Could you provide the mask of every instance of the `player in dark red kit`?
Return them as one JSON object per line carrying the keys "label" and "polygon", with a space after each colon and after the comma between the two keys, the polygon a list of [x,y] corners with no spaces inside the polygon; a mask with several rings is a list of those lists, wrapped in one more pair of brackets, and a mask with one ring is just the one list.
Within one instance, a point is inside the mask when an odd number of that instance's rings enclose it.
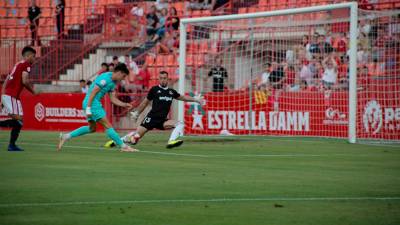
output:
{"label": "player in dark red kit", "polygon": [[6,112],[6,113],[12,118],[4,121],[0,121],[0,127],[7,127],[11,128],[10,143],[9,141],[8,151],[24,151],[18,147],[15,143],[18,138],[21,129],[23,125],[23,112],[21,103],[19,98],[22,91],[24,87],[33,94],[36,94],[31,83],[29,82],[28,77],[31,70],[31,66],[35,59],[36,52],[31,46],[25,46],[22,51],[23,60],[17,63],[14,67],[11,72],[7,77],[2,87],[1,93],[0,106],[4,107]]}

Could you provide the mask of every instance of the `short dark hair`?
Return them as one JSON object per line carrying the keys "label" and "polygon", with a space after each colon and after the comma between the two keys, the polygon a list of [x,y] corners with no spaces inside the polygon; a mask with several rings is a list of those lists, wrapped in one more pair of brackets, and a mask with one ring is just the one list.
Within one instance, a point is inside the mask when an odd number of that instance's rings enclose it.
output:
{"label": "short dark hair", "polygon": [[30,53],[36,54],[36,50],[30,46],[25,46],[22,51],[22,56],[23,56],[28,52],[32,52]]}
{"label": "short dark hair", "polygon": [[78,82],[82,83],[82,82],[86,83],[87,82],[83,79],[82,79]]}
{"label": "short dark hair", "polygon": [[118,72],[119,71],[125,74],[129,74],[129,70],[126,65],[125,63],[120,63],[116,65],[114,69],[114,72]]}
{"label": "short dark hair", "polygon": [[92,84],[92,81],[89,80],[85,83],[89,86]]}
{"label": "short dark hair", "polygon": [[168,76],[169,75],[167,71],[162,70],[161,72],[160,70],[160,74],[164,74]]}
{"label": "short dark hair", "polygon": [[102,66],[106,66],[108,68],[109,65],[106,63],[104,62],[100,65]]}
{"label": "short dark hair", "polygon": [[118,60],[118,56],[113,56],[112,60],[113,59],[114,60]]}
{"label": "short dark hair", "polygon": [[115,66],[114,63],[109,63],[108,66]]}

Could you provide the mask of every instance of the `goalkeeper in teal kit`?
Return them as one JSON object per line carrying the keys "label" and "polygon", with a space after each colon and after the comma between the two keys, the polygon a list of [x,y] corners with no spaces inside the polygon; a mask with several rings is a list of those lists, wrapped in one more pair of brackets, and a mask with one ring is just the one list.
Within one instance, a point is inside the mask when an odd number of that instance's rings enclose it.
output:
{"label": "goalkeeper in teal kit", "polygon": [[113,104],[118,106],[127,108],[128,110],[133,107],[130,103],[121,102],[115,95],[114,90],[118,81],[125,79],[129,75],[129,71],[125,64],[119,64],[115,67],[114,72],[104,73],[97,77],[90,87],[86,95],[82,105],[88,121],[89,126],[83,126],[67,134],[60,134],[60,138],[58,146],[58,152],[67,140],[90,133],[97,131],[96,130],[96,124],[99,123],[103,126],[108,137],[114,141],[121,149],[121,151],[128,152],[132,152],[139,151],[123,143],[109,121],[107,120],[105,111],[101,103],[101,100],[107,92],[110,96],[110,99]]}

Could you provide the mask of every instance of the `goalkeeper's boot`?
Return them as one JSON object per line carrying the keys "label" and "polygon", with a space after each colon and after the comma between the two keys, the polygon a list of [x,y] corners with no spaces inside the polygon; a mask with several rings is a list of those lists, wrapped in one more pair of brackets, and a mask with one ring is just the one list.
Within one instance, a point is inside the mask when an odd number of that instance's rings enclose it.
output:
{"label": "goalkeeper's boot", "polygon": [[131,147],[125,144],[121,147],[120,151],[123,152],[139,152],[139,150]]}
{"label": "goalkeeper's boot", "polygon": [[60,133],[59,138],[59,142],[58,146],[57,151],[60,151],[62,147],[67,140],[66,134],[65,136],[63,133]]}
{"label": "goalkeeper's boot", "polygon": [[115,147],[116,145],[113,140],[111,140],[107,142],[104,144],[104,147],[109,148]]}
{"label": "goalkeeper's boot", "polygon": [[9,144],[11,145],[8,146],[8,151],[24,151],[24,150],[20,148],[16,145]]}
{"label": "goalkeeper's boot", "polygon": [[183,144],[183,141],[181,140],[172,140],[174,141],[169,141],[166,147],[169,149],[172,148],[177,147]]}

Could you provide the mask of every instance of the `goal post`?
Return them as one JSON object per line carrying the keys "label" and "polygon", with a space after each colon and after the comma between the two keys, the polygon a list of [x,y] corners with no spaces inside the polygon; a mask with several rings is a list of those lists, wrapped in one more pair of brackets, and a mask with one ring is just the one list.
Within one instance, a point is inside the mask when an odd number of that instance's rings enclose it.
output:
{"label": "goal post", "polygon": [[[357,76],[357,71],[360,66],[357,49],[360,11],[356,2],[334,4],[264,12],[182,19],[180,23],[179,74],[178,89],[181,94],[203,95],[207,104],[203,107],[178,101],[178,119],[185,122],[185,135],[260,135],[309,136],[347,138],[349,143],[356,143],[358,137],[366,138],[399,140],[400,135],[398,131],[387,136],[368,133],[368,128],[361,125],[366,113],[361,112],[365,106],[366,96],[372,93],[367,86],[359,86],[360,80]],[[309,50],[314,46],[304,43],[300,43],[303,36],[307,36],[310,43],[314,36],[326,38],[320,43],[328,45],[316,50]],[[375,126],[377,116],[370,111],[365,120]],[[346,39],[345,46],[333,46],[333,41],[341,38]],[[347,68],[340,77],[339,64]],[[310,76],[310,81],[305,76],[308,69]],[[333,72],[335,81],[330,82]],[[368,19],[367,12],[361,15]],[[363,93],[358,93],[358,89],[363,89]]]}

